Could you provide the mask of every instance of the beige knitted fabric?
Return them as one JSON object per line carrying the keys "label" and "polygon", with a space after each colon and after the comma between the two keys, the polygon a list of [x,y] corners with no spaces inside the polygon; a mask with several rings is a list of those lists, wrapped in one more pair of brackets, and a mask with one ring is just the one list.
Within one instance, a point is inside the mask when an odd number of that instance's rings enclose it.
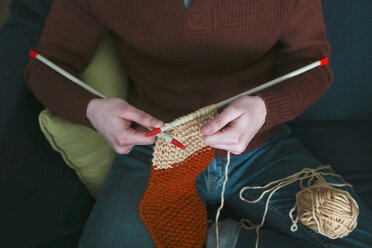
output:
{"label": "beige knitted fabric", "polygon": [[172,129],[167,132],[166,133],[178,140],[186,146],[186,150],[183,150],[167,142],[166,140],[158,138],[155,143],[152,162],[155,169],[168,169],[174,166],[178,166],[185,162],[185,160],[190,159],[190,155],[194,156],[198,155],[195,152],[206,146],[203,141],[203,136],[200,130],[203,125],[214,118],[218,114],[217,109],[214,108],[210,113],[203,116],[198,117],[193,120]]}

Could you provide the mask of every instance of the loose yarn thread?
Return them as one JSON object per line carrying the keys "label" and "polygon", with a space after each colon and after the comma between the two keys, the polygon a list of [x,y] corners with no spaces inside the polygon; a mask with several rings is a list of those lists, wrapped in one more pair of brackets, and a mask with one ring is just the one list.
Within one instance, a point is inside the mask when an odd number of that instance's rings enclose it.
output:
{"label": "loose yarn thread", "polygon": [[225,166],[225,179],[223,185],[223,187],[221,193],[221,202],[216,214],[215,220],[216,226],[216,240],[217,248],[219,248],[219,234],[218,221],[219,217],[224,205],[224,196],[226,188],[226,186],[228,179],[228,168],[230,164],[230,153],[228,150],[227,155],[227,162]]}
{"label": "loose yarn thread", "polygon": [[[351,185],[343,181],[342,177],[332,172],[323,172],[323,170],[332,170],[328,164],[314,169],[306,168],[299,172],[285,178],[274,181],[269,183],[264,186],[247,186],[241,189],[240,194],[240,199],[251,204],[256,203],[262,199],[265,195],[269,193],[267,200],[266,200],[264,213],[260,224],[256,225],[247,219],[241,219],[241,225],[248,230],[256,230],[257,237],[255,247],[258,248],[259,236],[259,229],[263,226],[268,210],[270,200],[276,191],[284,187],[297,181],[300,181],[300,185],[301,191],[296,194],[296,202],[289,212],[289,216],[292,222],[290,230],[294,232],[298,230],[297,224],[298,220],[313,230],[331,239],[341,238],[346,236],[356,228],[357,224],[357,218],[359,214],[359,208],[357,203],[347,191],[334,188],[347,186],[352,187]],[[243,197],[243,192],[248,189],[266,189],[256,200],[249,200]],[[328,175],[340,178],[344,183],[341,184],[329,183],[323,178]],[[293,218],[293,213],[297,208],[297,217]],[[307,180],[307,187],[303,186],[304,180]],[[312,182],[316,179],[315,183]]]}
{"label": "loose yarn thread", "polygon": [[[338,238],[346,236],[355,228],[357,224],[356,220],[359,213],[359,209],[356,202],[347,191],[334,188],[335,187],[352,186],[346,183],[340,184],[334,184],[326,182],[324,176],[330,175],[342,178],[334,173],[324,172],[322,170],[331,170],[331,166],[321,166],[316,169],[312,169],[306,168],[299,172],[285,178],[268,183],[265,186],[245,187],[240,191],[240,199],[248,203],[256,203],[262,199],[266,194],[269,194],[266,201],[264,213],[260,224],[256,225],[247,219],[242,219],[241,224],[245,229],[256,230],[257,235],[255,247],[258,248],[259,238],[259,229],[263,226],[268,210],[270,200],[276,191],[299,180],[301,191],[296,194],[296,203],[291,209],[289,213],[292,222],[291,231],[298,231],[297,221],[299,220],[313,230],[321,234],[330,238]],[[157,139],[154,150],[153,165],[155,170],[162,169],[171,169],[179,166],[193,157],[198,155],[198,150],[202,149],[209,149],[203,142],[203,138],[200,129],[204,124],[214,118],[217,114],[217,109],[212,105],[208,107],[208,115],[200,113],[192,117],[192,120],[168,131],[172,136],[182,141],[188,147],[186,151],[181,151],[166,143],[161,139]],[[217,247],[219,247],[219,239],[218,220],[222,209],[224,205],[224,195],[226,186],[228,179],[228,167],[230,163],[230,153],[228,153],[225,169],[225,178],[221,195],[221,203],[216,215],[216,239]],[[257,200],[251,200],[245,199],[242,194],[246,189],[266,189]],[[293,218],[293,213],[297,208],[297,217]],[[303,182],[307,179],[307,187],[304,189]]]}

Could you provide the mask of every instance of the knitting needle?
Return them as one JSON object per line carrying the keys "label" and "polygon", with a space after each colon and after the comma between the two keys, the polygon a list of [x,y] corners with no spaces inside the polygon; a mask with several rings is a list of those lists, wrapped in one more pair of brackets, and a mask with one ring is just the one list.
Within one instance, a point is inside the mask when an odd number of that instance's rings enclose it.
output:
{"label": "knitting needle", "polygon": [[[46,58],[41,55],[40,53],[35,50],[31,49],[30,52],[30,57],[38,60],[45,64],[73,82],[83,88],[89,92],[98,96],[104,99],[108,98],[102,94],[79,79],[69,73]],[[182,143],[170,136],[166,134],[162,133],[160,137],[165,139],[168,142],[184,150],[187,148],[182,144]]]}
{"label": "knitting needle", "polygon": [[[218,103],[214,105],[217,109],[221,107],[225,106],[242,96],[245,96],[253,94],[270,87],[281,82],[299,75],[306,72],[319,66],[323,66],[328,64],[328,57],[322,57],[317,61],[296,70],[265,83],[247,91],[227,99]],[[146,136],[151,136],[162,133],[173,128],[192,120],[196,118],[204,115],[208,113],[207,107],[198,110],[192,113],[185,116],[179,118],[170,123],[164,125],[163,127],[154,129],[147,133]]]}

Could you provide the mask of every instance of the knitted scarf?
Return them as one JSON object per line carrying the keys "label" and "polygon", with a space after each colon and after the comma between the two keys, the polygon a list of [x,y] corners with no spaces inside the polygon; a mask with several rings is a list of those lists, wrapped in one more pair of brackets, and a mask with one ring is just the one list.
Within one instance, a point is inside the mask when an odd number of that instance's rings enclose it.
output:
{"label": "knitted scarf", "polygon": [[179,126],[166,133],[181,141],[188,149],[182,150],[167,142],[163,139],[157,139],[154,148],[151,174],[146,191],[139,205],[140,215],[156,246],[160,248],[167,247],[202,247],[205,243],[207,232],[207,215],[205,207],[199,196],[195,185],[197,176],[204,170],[213,159],[214,149],[203,144],[203,136],[200,131],[201,127],[217,115],[217,109],[211,113]]}

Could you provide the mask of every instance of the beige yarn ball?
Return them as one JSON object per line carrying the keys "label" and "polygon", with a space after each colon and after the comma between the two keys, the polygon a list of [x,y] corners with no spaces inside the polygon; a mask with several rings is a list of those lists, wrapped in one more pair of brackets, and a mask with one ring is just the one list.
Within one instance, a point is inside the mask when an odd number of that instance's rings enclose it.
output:
{"label": "beige yarn ball", "polygon": [[296,196],[297,208],[297,215],[299,220],[305,225],[317,232],[331,239],[341,238],[346,236],[356,228],[357,224],[357,218],[359,214],[359,209],[358,205],[352,196],[347,191],[334,188],[329,184],[327,182],[318,180],[315,184],[302,189]]}

